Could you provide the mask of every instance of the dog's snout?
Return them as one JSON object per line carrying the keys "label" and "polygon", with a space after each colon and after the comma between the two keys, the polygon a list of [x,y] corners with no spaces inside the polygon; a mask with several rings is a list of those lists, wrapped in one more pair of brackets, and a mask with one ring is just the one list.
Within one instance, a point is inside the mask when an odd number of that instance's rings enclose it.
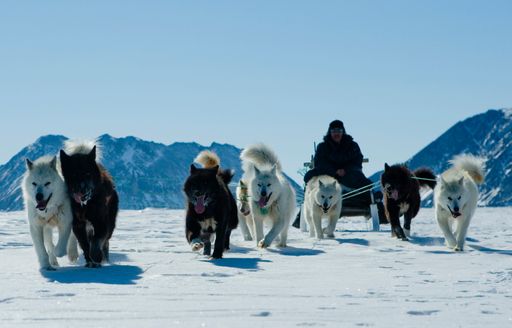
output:
{"label": "dog's snout", "polygon": [[38,201],[42,201],[44,199],[44,195],[41,193],[37,193],[36,196],[36,200]]}

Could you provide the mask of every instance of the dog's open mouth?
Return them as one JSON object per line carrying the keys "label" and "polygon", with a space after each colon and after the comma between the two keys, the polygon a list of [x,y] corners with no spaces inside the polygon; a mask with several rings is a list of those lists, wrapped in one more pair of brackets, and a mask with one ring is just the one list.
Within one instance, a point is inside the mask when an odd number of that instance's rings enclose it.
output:
{"label": "dog's open mouth", "polygon": [[194,206],[194,211],[198,214],[202,214],[205,212],[206,208],[205,199],[206,201],[206,195],[204,195],[196,198],[196,202]]}
{"label": "dog's open mouth", "polygon": [[272,195],[272,193],[268,194],[268,196],[264,197],[263,198],[262,196],[258,202],[258,206],[261,208],[262,208],[266,207]]}
{"label": "dog's open mouth", "polygon": [[49,194],[51,195],[45,200],[37,201],[36,209],[41,210],[39,211],[44,211],[46,208],[53,194]]}
{"label": "dog's open mouth", "polygon": [[74,201],[82,206],[88,205],[87,204],[90,199],[90,192],[88,192],[85,194],[84,194],[80,192],[76,192],[78,193],[73,193],[73,199],[76,200]]}
{"label": "dog's open mouth", "polygon": [[455,218],[455,219],[461,216],[462,214],[459,212],[454,212],[449,206],[448,208],[453,218]]}
{"label": "dog's open mouth", "polygon": [[396,190],[391,190],[387,192],[389,198],[390,198],[396,201],[398,200],[399,196],[398,190],[394,189]]}

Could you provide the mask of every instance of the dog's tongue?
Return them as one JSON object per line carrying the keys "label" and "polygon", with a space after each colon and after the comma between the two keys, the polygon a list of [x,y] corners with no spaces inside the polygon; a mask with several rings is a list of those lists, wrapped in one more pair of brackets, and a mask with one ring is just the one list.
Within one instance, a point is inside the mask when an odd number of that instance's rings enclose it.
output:
{"label": "dog's tongue", "polygon": [[391,194],[391,198],[395,200],[398,200],[398,192],[397,190],[393,190]]}
{"label": "dog's tongue", "polygon": [[205,196],[200,196],[202,197],[198,197],[194,208],[196,213],[199,214],[203,214],[205,211]]}
{"label": "dog's tongue", "polygon": [[455,213],[452,213],[453,218],[457,218],[462,215],[460,214],[462,213],[457,212],[453,212]]}
{"label": "dog's tongue", "polygon": [[82,203],[82,199],[83,195],[82,193],[75,193],[74,192],[73,197],[75,201],[76,202],[80,204]]}
{"label": "dog's tongue", "polygon": [[266,206],[267,202],[267,197],[261,197],[258,202],[259,207],[262,208]]}

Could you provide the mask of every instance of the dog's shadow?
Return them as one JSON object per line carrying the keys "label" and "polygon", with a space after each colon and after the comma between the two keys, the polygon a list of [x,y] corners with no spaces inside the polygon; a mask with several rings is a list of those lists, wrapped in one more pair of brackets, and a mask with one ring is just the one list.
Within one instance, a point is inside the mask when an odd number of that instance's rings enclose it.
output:
{"label": "dog's shadow", "polygon": [[325,253],[324,251],[315,249],[305,248],[301,248],[287,246],[287,247],[283,248],[267,249],[267,251],[273,253],[277,253],[284,256],[292,256],[296,257],[307,256],[314,256]]}
{"label": "dog's shadow", "polygon": [[258,263],[269,263],[273,262],[269,260],[264,260],[260,258],[221,258],[223,259],[211,260],[203,260],[211,263],[216,266],[222,267],[226,267],[240,269],[251,271],[257,271],[261,270]]}
{"label": "dog's shadow", "polygon": [[338,239],[334,239],[340,244],[351,244],[363,246],[369,246],[369,244],[370,244],[368,240],[360,238],[350,238],[346,239],[336,238]]}
{"label": "dog's shadow", "polygon": [[110,258],[111,264],[103,266],[100,268],[86,268],[80,260],[79,266],[60,267],[55,271],[41,271],[42,276],[52,282],[57,282],[65,284],[80,283],[95,283],[113,285],[132,285],[136,284],[136,281],[142,278],[143,271],[139,266],[130,265],[116,264],[116,262],[126,261],[128,259],[125,254],[111,253]]}
{"label": "dog's shadow", "polygon": [[442,237],[419,236],[412,236],[412,237],[408,239],[411,244],[415,244],[421,246],[444,246],[445,244],[445,239]]}
{"label": "dog's shadow", "polygon": [[504,255],[512,256],[512,250],[506,250],[494,249],[486,247],[473,244],[466,245],[477,251],[485,253],[490,253]]}

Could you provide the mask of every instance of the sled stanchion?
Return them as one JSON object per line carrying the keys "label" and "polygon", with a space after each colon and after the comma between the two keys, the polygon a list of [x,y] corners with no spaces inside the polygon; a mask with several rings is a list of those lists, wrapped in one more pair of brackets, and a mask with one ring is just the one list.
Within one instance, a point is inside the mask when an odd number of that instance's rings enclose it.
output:
{"label": "sled stanchion", "polygon": [[376,232],[380,231],[380,222],[378,208],[377,204],[375,201],[373,193],[371,193],[371,197],[370,212],[372,220],[372,231]]}

